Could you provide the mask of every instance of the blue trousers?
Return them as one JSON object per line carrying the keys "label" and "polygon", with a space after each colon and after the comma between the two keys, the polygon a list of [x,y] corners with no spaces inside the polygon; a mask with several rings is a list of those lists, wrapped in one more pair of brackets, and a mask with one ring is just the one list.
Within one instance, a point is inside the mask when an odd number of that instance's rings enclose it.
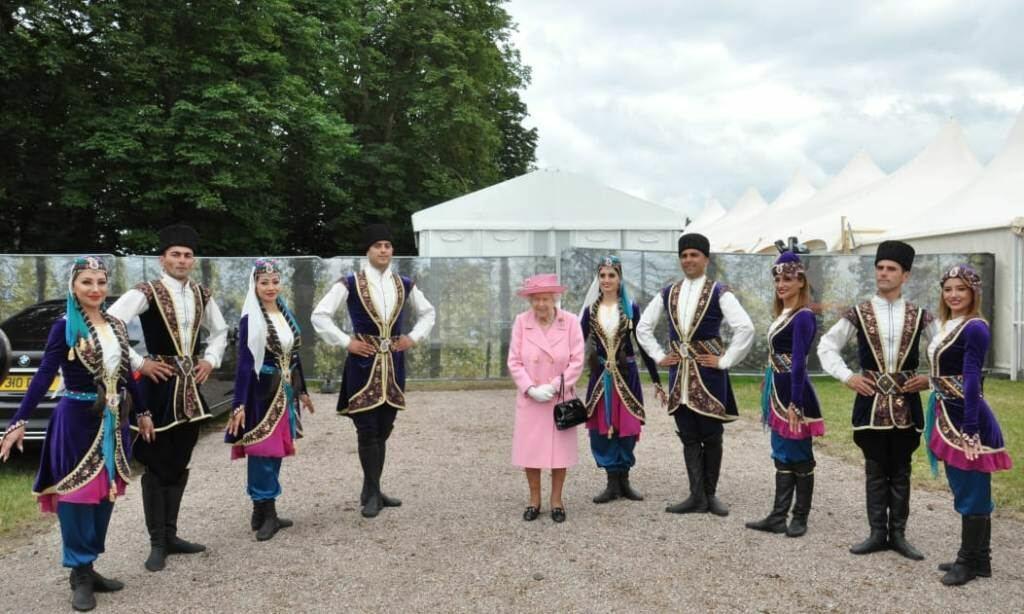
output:
{"label": "blue trousers", "polygon": [[63,551],[62,563],[64,567],[74,568],[92,563],[105,549],[105,539],[112,513],[113,503],[109,501],[103,501],[98,504],[57,503],[57,514],[61,530]]}
{"label": "blue trousers", "polygon": [[276,458],[256,456],[247,456],[247,493],[253,501],[276,499],[281,495],[282,490],[279,480],[279,476],[282,462],[282,458]]}
{"label": "blue trousers", "polygon": [[945,464],[947,479],[954,496],[954,508],[960,515],[990,515],[994,509],[994,503],[991,496],[991,474],[986,472],[962,470],[947,464]]}
{"label": "blue trousers", "polygon": [[625,471],[631,468],[635,463],[634,449],[637,441],[637,436],[607,438],[607,435],[601,435],[596,428],[589,430],[591,449],[598,467],[610,471]]}
{"label": "blue trousers", "polygon": [[808,462],[814,460],[812,442],[812,438],[797,440],[787,439],[772,431],[771,438],[772,458],[782,464],[789,465]]}

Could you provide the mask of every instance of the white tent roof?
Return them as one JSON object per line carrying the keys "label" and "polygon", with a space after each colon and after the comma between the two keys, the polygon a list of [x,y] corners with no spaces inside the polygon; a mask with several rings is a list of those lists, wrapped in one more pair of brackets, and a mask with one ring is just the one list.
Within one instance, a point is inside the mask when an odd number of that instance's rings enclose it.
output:
{"label": "white tent roof", "polygon": [[413,230],[417,232],[427,230],[474,230],[483,228],[497,230],[677,230],[682,228],[682,215],[673,209],[631,196],[575,173],[553,170],[538,170],[416,212],[412,216]]}
{"label": "white tent roof", "polygon": [[776,212],[796,207],[811,198],[817,192],[817,188],[813,185],[803,172],[798,170],[794,175],[788,185],[769,206],[769,211]]}
{"label": "white tent roof", "polygon": [[740,227],[732,227],[720,233],[718,246],[724,251],[751,251],[761,242],[767,239],[768,235],[764,232],[778,216],[792,210],[813,197],[817,190],[802,171],[798,170],[794,175],[785,189],[763,210]]}
{"label": "white tent roof", "polygon": [[907,238],[964,232],[999,227],[1009,227],[1024,214],[1024,109],[1022,109],[1003,148],[975,180],[921,214],[919,222],[911,229],[899,229],[888,234],[894,237],[899,236]]}
{"label": "white tent roof", "polygon": [[811,197],[778,215],[769,214],[758,219],[758,223],[750,227],[762,229],[762,237],[755,250],[769,249],[774,252],[774,240],[794,236],[803,239],[806,235],[805,227],[808,222],[815,219],[829,202],[836,200],[883,179],[886,175],[866,152],[860,150],[844,167],[841,171],[826,182],[824,186]]}
{"label": "white tent roof", "polygon": [[725,244],[724,239],[728,239],[726,235],[731,235],[738,224],[754,217],[768,208],[768,204],[757,189],[749,186],[729,211],[715,222],[704,228],[701,232],[708,236],[713,249],[720,250]]}
{"label": "white tent roof", "polygon": [[952,119],[928,146],[912,160],[889,176],[824,206],[820,215],[808,222],[800,239],[805,242],[820,240],[830,249],[838,248],[842,238],[841,218],[845,216],[859,243],[870,242],[881,233],[896,231],[918,224],[924,212],[973,180],[981,172],[981,166],[969,148],[961,127]]}
{"label": "white tent roof", "polygon": [[698,231],[702,228],[707,227],[724,216],[727,212],[718,200],[713,197],[709,197],[701,211],[686,229],[687,232],[691,232]]}

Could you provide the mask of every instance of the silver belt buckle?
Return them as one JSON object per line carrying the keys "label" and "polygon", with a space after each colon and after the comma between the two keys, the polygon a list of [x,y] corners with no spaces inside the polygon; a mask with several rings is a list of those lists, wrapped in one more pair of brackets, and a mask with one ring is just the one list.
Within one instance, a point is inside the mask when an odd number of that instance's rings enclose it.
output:
{"label": "silver belt buckle", "polygon": [[379,353],[389,353],[391,350],[391,338],[381,338],[379,342]]}
{"label": "silver belt buckle", "polygon": [[183,357],[176,357],[175,360],[178,368],[183,376],[187,376],[193,373],[194,366],[194,362],[191,356],[187,356]]}
{"label": "silver belt buckle", "polygon": [[893,395],[901,393],[901,388],[890,373],[883,373],[877,378],[876,383],[877,388],[883,395]]}

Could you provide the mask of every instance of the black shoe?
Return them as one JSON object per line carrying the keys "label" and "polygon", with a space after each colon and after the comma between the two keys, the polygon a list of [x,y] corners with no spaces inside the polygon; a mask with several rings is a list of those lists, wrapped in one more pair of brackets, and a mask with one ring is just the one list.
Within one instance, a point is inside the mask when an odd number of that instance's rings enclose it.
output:
{"label": "black shoe", "polygon": [[618,474],[619,489],[621,496],[627,500],[636,501],[640,501],[645,500],[643,496],[632,488],[629,479],[629,471],[628,469]]}
{"label": "black shoe", "polygon": [[[946,586],[957,586],[965,584],[978,576],[979,559],[983,554],[986,548],[985,540],[987,532],[986,525],[990,526],[990,516],[962,516],[962,525],[961,547],[958,553],[956,561],[940,581]],[[989,565],[989,575],[991,570]]]}
{"label": "black shoe", "polygon": [[724,517],[729,515],[729,507],[714,495],[709,494],[707,497],[708,507],[708,512],[717,516]]}
{"label": "black shoe", "polygon": [[177,554],[196,554],[207,550],[204,545],[187,541],[177,536],[177,521],[181,503],[189,476],[189,471],[187,468],[182,474],[177,483],[162,486],[165,508],[165,523],[166,551],[168,555]]}
{"label": "black shoe", "polygon": [[862,555],[885,550],[889,548],[887,541],[887,536],[886,532],[872,529],[868,538],[861,542],[850,547],[849,552],[856,555]]}
{"label": "black shoe", "polygon": [[807,521],[811,507],[814,486],[813,461],[803,463],[795,468],[796,482],[796,501],[793,507],[792,519],[786,533],[790,537],[800,537],[807,533]]}
{"label": "black shoe", "polygon": [[556,507],[551,509],[551,519],[556,523],[563,523],[566,519],[566,514],[564,508]]}
{"label": "black shoe", "polygon": [[679,503],[665,507],[665,511],[669,513],[679,514],[698,513],[707,513],[709,509],[708,506],[708,500],[703,491],[695,494],[691,494],[688,498]]}
{"label": "black shoe", "polygon": [[166,507],[164,500],[164,491],[155,475],[148,472],[141,477],[142,499],[146,526],[150,537],[151,550],[144,564],[147,570],[153,572],[159,571],[165,568],[165,560],[167,555],[165,527]]}
{"label": "black shoe", "polygon": [[[93,583],[93,591],[96,593],[106,593],[121,591],[125,586],[123,582],[113,579],[106,578],[96,572],[92,564],[88,564],[87,567]],[[75,587],[75,576],[73,572],[70,577],[72,591]]]}
{"label": "black shoe", "polygon": [[540,511],[538,507],[532,506],[528,506],[523,513],[522,517],[524,521],[531,521],[536,520],[539,516]]}
{"label": "black shoe", "polygon": [[704,483],[705,476],[703,456],[703,449],[700,442],[683,435],[678,434],[683,444],[684,458],[690,490],[690,496],[682,502],[666,507],[665,511],[669,513],[681,514],[692,513],[706,513],[708,509],[708,500]]}
{"label": "black shoe", "polygon": [[603,504],[618,499],[621,493],[619,476],[618,472],[607,470],[607,483],[605,489],[600,493],[592,498],[593,502],[597,504]]}
{"label": "black shoe", "polygon": [[888,549],[887,533],[888,519],[888,502],[889,480],[881,463],[868,459],[865,463],[865,501],[870,533],[868,538],[850,548],[850,553],[857,555],[862,555]]}
{"label": "black shoe", "polygon": [[[990,561],[987,565],[980,565],[975,567],[975,573],[977,577],[989,578],[992,575]],[[937,566],[938,571],[948,572],[954,567],[955,561],[953,562],[942,563]]]}
{"label": "black shoe", "polygon": [[903,530],[894,530],[889,533],[888,540],[888,545],[890,549],[911,560],[924,560],[925,556],[906,540]]}
{"label": "black shoe", "polygon": [[71,581],[73,588],[71,603],[74,610],[79,611],[90,611],[96,607],[96,602],[94,594],[94,585],[92,576],[90,572],[91,565],[83,565],[72,569],[71,574]]}
{"label": "black shoe", "polygon": [[265,541],[269,540],[281,529],[291,525],[290,520],[288,525],[284,525],[281,521],[276,512],[276,502],[272,499],[257,502],[261,505],[263,512],[263,521],[259,529],[256,534],[257,541]]}
{"label": "black shoe", "polygon": [[779,534],[787,532],[786,521],[792,501],[796,480],[795,474],[788,470],[777,470],[775,477],[776,486],[773,507],[768,516],[759,521],[746,522],[745,526],[750,529]]}

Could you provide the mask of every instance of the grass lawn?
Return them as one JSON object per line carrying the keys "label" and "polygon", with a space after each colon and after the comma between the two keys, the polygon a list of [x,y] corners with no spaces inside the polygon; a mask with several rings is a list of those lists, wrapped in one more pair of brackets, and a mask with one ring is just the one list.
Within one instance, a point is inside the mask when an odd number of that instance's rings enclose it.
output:
{"label": "grass lawn", "polygon": [[0,540],[9,535],[11,531],[24,527],[26,523],[36,521],[43,522],[44,518],[39,512],[35,497],[30,494],[38,465],[38,450],[26,447],[27,454],[22,454],[15,451],[8,462],[0,466]]}
{"label": "grass lawn", "polygon": [[[1020,463],[1024,462],[1024,382],[1012,382],[1008,380],[987,379],[985,383],[985,397],[994,411],[1001,426],[1008,450],[1015,463],[1014,469],[996,473],[993,478],[993,495],[997,509],[1024,518],[1024,472],[1020,468]],[[857,464],[863,464],[862,453],[852,440],[851,413],[854,393],[840,383],[830,378],[813,378],[813,384],[818,395],[826,422],[826,434],[815,442],[816,447],[827,454],[845,459]],[[743,418],[750,420],[759,420],[760,378],[750,377],[733,377],[734,388]],[[914,486],[936,490],[948,490],[941,462],[938,478],[932,478],[923,443],[914,454],[913,466]],[[927,404],[927,393],[922,393],[922,401]]]}

